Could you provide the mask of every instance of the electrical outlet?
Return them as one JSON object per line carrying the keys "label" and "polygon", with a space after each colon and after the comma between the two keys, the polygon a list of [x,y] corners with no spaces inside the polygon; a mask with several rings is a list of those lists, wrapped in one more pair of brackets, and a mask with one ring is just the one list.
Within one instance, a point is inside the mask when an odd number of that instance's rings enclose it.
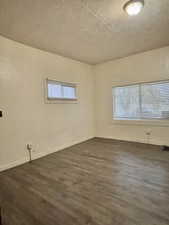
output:
{"label": "electrical outlet", "polygon": [[149,128],[146,132],[145,132],[147,136],[150,136],[152,132]]}
{"label": "electrical outlet", "polygon": [[27,150],[31,151],[32,149],[32,144],[28,144],[26,145],[27,149]]}
{"label": "electrical outlet", "polygon": [[32,143],[31,145],[30,143],[26,145],[27,151],[28,149],[29,159],[30,164],[32,161],[32,147],[33,149]]}
{"label": "electrical outlet", "polygon": [[147,140],[146,141],[148,145],[150,143],[151,133],[152,133],[151,129],[148,129],[145,131],[146,137]]}

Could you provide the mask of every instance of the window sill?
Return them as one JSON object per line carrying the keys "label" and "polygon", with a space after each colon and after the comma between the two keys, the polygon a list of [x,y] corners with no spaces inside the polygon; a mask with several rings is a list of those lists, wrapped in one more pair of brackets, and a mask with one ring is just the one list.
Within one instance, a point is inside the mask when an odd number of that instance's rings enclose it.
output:
{"label": "window sill", "polygon": [[165,127],[169,127],[169,120],[149,120],[139,119],[141,120],[137,119],[113,119],[113,124],[118,125],[126,125],[141,126],[152,126]]}
{"label": "window sill", "polygon": [[77,104],[78,103],[78,99],[77,98],[75,99],[70,99],[62,98],[58,99],[60,98],[56,99],[48,99],[48,97],[45,101],[46,104]]}

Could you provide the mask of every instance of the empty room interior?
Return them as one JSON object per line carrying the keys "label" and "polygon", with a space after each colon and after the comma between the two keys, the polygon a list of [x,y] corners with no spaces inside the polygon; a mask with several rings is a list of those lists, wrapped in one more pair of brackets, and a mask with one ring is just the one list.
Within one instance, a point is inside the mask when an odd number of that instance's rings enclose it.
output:
{"label": "empty room interior", "polygon": [[169,0],[0,0],[0,225],[169,225]]}

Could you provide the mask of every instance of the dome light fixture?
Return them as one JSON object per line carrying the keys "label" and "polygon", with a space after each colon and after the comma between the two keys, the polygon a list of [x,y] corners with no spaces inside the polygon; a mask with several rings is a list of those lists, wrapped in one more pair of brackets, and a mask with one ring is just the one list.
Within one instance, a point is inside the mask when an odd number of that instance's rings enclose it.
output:
{"label": "dome light fixture", "polygon": [[132,16],[136,15],[140,13],[144,6],[144,0],[128,0],[130,1],[126,2],[123,8],[126,13],[131,16]]}

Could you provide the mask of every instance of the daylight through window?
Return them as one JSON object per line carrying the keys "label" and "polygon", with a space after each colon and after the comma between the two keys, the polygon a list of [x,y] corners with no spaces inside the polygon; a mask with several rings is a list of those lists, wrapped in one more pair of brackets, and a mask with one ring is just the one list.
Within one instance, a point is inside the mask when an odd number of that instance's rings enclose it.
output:
{"label": "daylight through window", "polygon": [[113,87],[113,118],[116,119],[122,119],[120,120],[127,119],[169,119],[169,80],[164,82],[145,83],[141,84],[131,85],[120,87]]}
{"label": "daylight through window", "polygon": [[51,80],[47,80],[47,96],[48,100],[75,100],[77,99],[76,92],[76,86],[75,84],[59,82]]}

